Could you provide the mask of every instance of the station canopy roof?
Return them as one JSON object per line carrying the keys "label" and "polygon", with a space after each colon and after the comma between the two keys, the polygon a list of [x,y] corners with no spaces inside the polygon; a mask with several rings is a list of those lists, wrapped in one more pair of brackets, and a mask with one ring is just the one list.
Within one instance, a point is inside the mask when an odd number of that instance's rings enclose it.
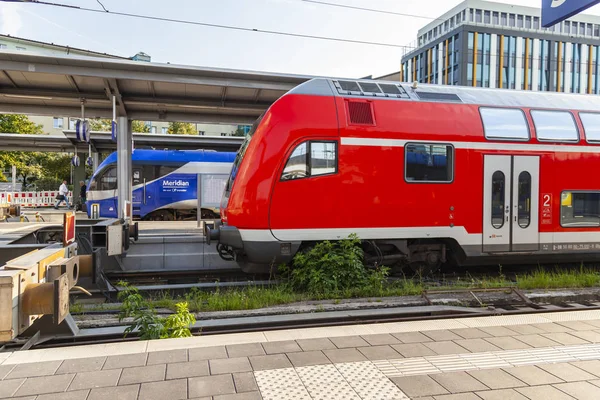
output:
{"label": "station canopy roof", "polygon": [[60,56],[21,52],[0,51],[0,113],[16,113],[81,118],[81,102],[85,100],[85,118],[112,118],[112,95],[116,97],[118,116],[127,116],[130,120],[151,121],[173,121],[199,123],[250,124],[277,99],[287,91],[313,77],[307,76],[187,66],[116,59],[68,55]]}

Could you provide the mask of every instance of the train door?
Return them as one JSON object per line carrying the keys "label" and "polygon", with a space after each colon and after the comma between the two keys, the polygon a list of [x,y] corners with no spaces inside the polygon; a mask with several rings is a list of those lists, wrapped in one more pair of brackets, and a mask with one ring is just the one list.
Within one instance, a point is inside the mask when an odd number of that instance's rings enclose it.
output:
{"label": "train door", "polygon": [[539,233],[538,218],[539,196],[539,156],[484,155],[484,184],[483,241],[483,252],[535,251],[539,249]]}
{"label": "train door", "polygon": [[133,212],[134,216],[139,216],[141,212],[141,208],[144,203],[145,197],[145,184],[143,174],[143,169],[140,165],[140,167],[132,167],[132,204]]}

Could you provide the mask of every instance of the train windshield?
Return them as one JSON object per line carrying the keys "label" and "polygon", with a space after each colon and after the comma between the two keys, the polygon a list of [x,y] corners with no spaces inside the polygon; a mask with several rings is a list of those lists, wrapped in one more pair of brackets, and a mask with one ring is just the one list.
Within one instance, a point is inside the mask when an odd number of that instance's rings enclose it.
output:
{"label": "train windshield", "polygon": [[238,170],[242,160],[244,156],[248,146],[255,131],[263,118],[264,113],[256,120],[247,135],[237,154],[232,167],[231,173],[226,186],[226,191],[225,196],[228,197],[231,190]]}

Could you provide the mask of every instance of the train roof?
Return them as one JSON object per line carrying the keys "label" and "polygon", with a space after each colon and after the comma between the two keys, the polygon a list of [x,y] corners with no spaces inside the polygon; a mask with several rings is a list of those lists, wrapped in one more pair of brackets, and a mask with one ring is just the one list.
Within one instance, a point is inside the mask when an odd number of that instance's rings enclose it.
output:
{"label": "train roof", "polygon": [[[199,150],[158,150],[134,149],[132,153],[132,161],[141,164],[146,164],[167,165],[171,163],[204,162],[232,162],[235,160],[236,152],[222,152]],[[102,162],[98,169],[107,164],[112,164],[117,162],[117,152],[113,152]]]}
{"label": "train roof", "polygon": [[417,83],[413,88],[413,84],[385,81],[342,79],[315,78],[303,83],[290,91],[289,94],[307,94],[327,96],[336,96],[360,98],[383,99],[401,101],[441,102],[459,104],[473,104],[489,106],[579,110],[584,111],[600,111],[600,96],[588,94],[577,94],[516,90],[425,84]]}

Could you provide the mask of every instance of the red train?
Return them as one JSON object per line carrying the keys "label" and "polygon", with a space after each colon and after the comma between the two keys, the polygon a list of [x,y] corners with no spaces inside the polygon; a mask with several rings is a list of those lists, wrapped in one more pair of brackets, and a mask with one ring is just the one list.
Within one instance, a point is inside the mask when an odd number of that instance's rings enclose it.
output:
{"label": "red train", "polygon": [[434,270],[448,260],[460,265],[523,262],[562,262],[600,259],[600,179],[594,175],[600,164],[600,97],[596,96],[368,81],[315,79],[298,86],[277,100],[256,122],[238,154],[221,205],[221,224],[206,234],[216,241],[221,257],[237,261],[245,272],[262,272],[289,260],[302,248],[323,240],[338,240],[354,233],[363,241],[367,261],[390,265],[397,262],[419,269]]}

